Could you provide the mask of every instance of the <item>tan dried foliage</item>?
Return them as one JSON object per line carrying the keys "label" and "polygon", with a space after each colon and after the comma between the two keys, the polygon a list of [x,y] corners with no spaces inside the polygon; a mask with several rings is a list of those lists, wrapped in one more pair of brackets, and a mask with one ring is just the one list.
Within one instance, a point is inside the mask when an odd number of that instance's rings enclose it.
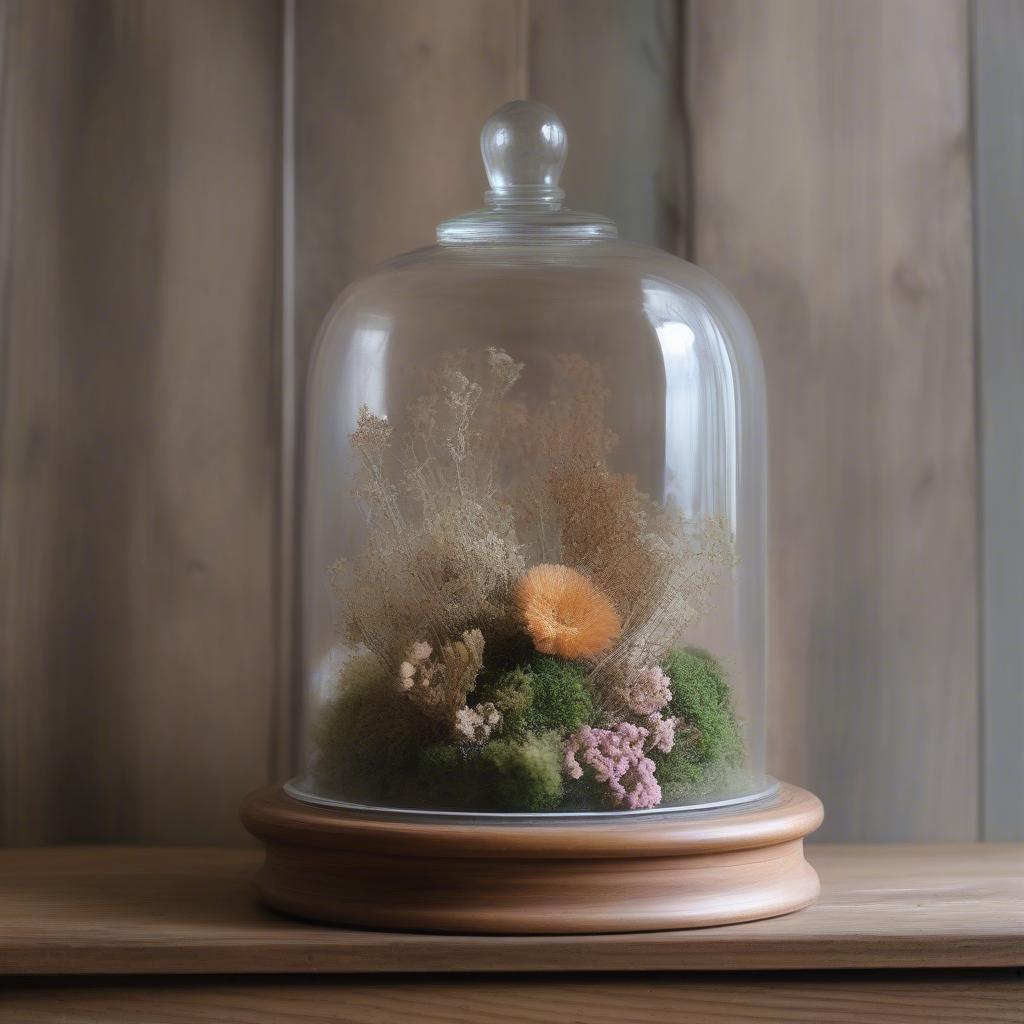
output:
{"label": "tan dried foliage", "polygon": [[509,622],[509,588],[525,569],[511,507],[500,498],[496,476],[497,455],[504,432],[503,399],[522,369],[502,351],[488,350],[477,380],[466,375],[456,358],[438,371],[433,390],[410,407],[410,427],[397,454],[393,449],[392,426],[363,407],[351,441],[362,462],[356,494],[368,513],[368,538],[363,557],[355,567],[341,563],[336,567],[335,582],[344,610],[344,633],[350,643],[363,644],[394,672],[411,644],[424,639],[437,649],[469,628],[496,628]]}

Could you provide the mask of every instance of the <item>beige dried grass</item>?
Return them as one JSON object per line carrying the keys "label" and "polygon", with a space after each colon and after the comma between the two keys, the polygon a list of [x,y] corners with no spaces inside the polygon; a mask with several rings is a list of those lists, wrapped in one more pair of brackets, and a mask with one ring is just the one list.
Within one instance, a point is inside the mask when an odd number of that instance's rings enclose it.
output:
{"label": "beige dried grass", "polygon": [[494,464],[504,428],[502,417],[503,398],[522,368],[501,351],[489,350],[480,380],[470,379],[454,359],[436,374],[435,389],[410,407],[410,427],[402,439],[399,470],[388,472],[395,458],[392,427],[363,407],[351,441],[362,463],[356,494],[368,514],[368,537],[361,560],[354,566],[342,563],[335,567],[335,584],[344,612],[344,635],[350,643],[364,645],[394,672],[412,643],[424,640],[437,649],[471,628],[492,629],[510,620],[509,589],[526,567],[515,529],[513,509],[500,498]]}

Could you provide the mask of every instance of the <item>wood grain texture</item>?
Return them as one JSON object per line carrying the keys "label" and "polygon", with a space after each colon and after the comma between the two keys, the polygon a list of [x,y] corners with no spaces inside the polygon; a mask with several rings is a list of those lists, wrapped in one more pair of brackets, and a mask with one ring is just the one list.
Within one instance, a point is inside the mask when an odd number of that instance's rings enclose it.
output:
{"label": "wood grain texture", "polygon": [[763,349],[769,393],[771,584],[769,771],[818,792],[829,814],[821,838],[905,840],[977,839],[979,802],[977,582],[969,144],[968,17],[963,0],[781,0],[765,5],[741,0],[693,0],[689,8],[686,80],[693,149],[695,259],[733,290],[750,315]]}
{"label": "wood grain texture", "polygon": [[42,2],[15,4],[6,29],[4,194],[7,204],[0,416],[0,674],[4,683],[0,719],[0,836],[9,843],[105,840],[238,840],[233,808],[254,779],[266,778],[273,655],[272,524],[275,488],[275,254],[279,10],[275,2]]}
{"label": "wood grain texture", "polygon": [[1024,603],[1024,411],[1024,292],[1021,286],[1021,268],[1024,264],[1024,119],[1024,5],[1014,0],[982,0],[974,4],[973,62],[976,195],[975,250],[979,368],[983,562],[983,838],[998,840],[1024,839],[1024,647],[1021,613]]}
{"label": "wood grain texture", "polygon": [[527,53],[528,97],[547,103],[557,111],[567,129],[570,153],[562,179],[567,205],[608,215],[616,221],[621,238],[677,251],[684,214],[685,190],[679,79],[679,4],[664,0],[562,0],[534,0],[529,5],[529,31]]}
{"label": "wood grain texture", "polygon": [[528,975],[511,978],[453,978],[365,980],[301,979],[243,981],[67,982],[18,982],[0,1001],[0,1021],[27,1024],[92,1024],[165,1024],[205,1022],[220,1024],[308,1024],[312,1021],[383,1024],[397,1021],[514,1024],[585,1020],[590,1024],[619,1024],[623,1021],[648,1020],[674,1024],[793,1024],[798,1021],[820,1024],[908,1024],[915,1021],[984,1024],[1021,1024],[1024,977],[1012,971],[962,972],[838,972],[784,976],[734,974],[724,975],[540,978]]}
{"label": "wood grain texture", "polygon": [[448,216],[481,205],[486,183],[479,151],[479,129],[491,111],[524,90],[525,4],[500,0],[433,0],[429,5],[410,0],[381,4],[375,0],[304,0],[296,5],[295,160],[296,182],[296,342],[300,376],[321,321],[336,296],[355,276],[388,257],[434,242],[436,223]]}
{"label": "wood grain texture", "polygon": [[608,819],[571,825],[454,823],[349,814],[302,803],[286,795],[280,786],[269,786],[250,794],[242,808],[243,823],[266,846],[267,856],[256,880],[261,900],[271,908],[315,920],[389,929],[495,934],[601,933],[699,927],[772,917],[802,909],[818,896],[819,880],[804,858],[803,838],[821,824],[822,806],[813,795],[786,785],[772,799],[710,815],[649,816],[639,820]]}
{"label": "wood grain texture", "polygon": [[773,920],[706,929],[629,935],[472,937],[357,931],[304,923],[275,915],[257,905],[252,881],[262,855],[256,850],[93,848],[0,850],[0,972],[7,974],[133,974],[511,971],[660,971],[994,967],[1019,966],[1024,958],[1024,844],[809,847],[808,854],[822,881],[822,898],[802,912]]}
{"label": "wood grain texture", "polygon": [[366,853],[383,851],[408,856],[479,858],[589,859],[618,858],[626,847],[636,857],[664,858],[685,850],[696,854],[765,847],[802,838],[821,824],[823,807],[814,795],[786,784],[770,799],[717,811],[625,818],[615,815],[569,824],[545,824],[542,818],[519,824],[464,823],[350,813],[306,803],[290,797],[277,785],[269,785],[252,792],[242,805],[242,821],[262,838],[291,841],[305,846],[335,849],[342,842],[346,849]]}

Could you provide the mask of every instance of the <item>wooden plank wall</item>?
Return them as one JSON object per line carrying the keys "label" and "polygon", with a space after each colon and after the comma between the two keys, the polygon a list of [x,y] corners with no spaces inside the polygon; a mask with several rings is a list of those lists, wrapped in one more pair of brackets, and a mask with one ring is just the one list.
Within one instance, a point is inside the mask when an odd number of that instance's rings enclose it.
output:
{"label": "wooden plank wall", "polygon": [[[5,7],[0,178],[0,452],[0,840],[19,843],[80,840],[215,841],[238,837],[233,806],[245,788],[286,769],[297,747],[288,590],[303,380],[315,330],[336,292],[379,258],[431,241],[436,221],[480,202],[479,125],[495,105],[524,93],[553,104],[570,130],[569,201],[616,216],[624,236],[694,256],[733,289],[750,312],[763,344],[770,391],[773,633],[769,767],[822,793],[829,839],[975,839],[991,753],[981,745],[978,526],[976,473],[969,4],[964,0],[349,0],[44,0]],[[975,69],[980,104],[1007,86],[1007,30],[1024,33],[1011,3],[977,28],[974,64],[1004,55],[1002,78]],[[997,257],[1011,152],[995,168],[979,244]],[[1006,305],[988,354],[1006,353]],[[1000,693],[1019,709],[1020,678],[1008,675]],[[1000,135],[995,104],[977,122]],[[1011,447],[1015,420],[997,422]]]}
{"label": "wooden plank wall", "polygon": [[569,157],[562,180],[570,206],[605,213],[616,221],[622,237],[676,252],[680,244],[686,199],[685,160],[678,62],[682,7],[664,0],[624,3],[619,0],[535,0],[529,5],[526,95],[549,103],[571,129]]}
{"label": "wooden plank wall", "polygon": [[[295,40],[296,343],[298,364],[303,368],[321,320],[338,292],[352,277],[388,256],[433,242],[437,221],[481,204],[486,184],[479,152],[479,129],[489,112],[509,98],[528,93],[555,105],[567,122],[580,124],[564,180],[577,206],[604,210],[617,217],[628,237],[665,245],[672,241],[665,225],[679,218],[672,138],[678,112],[675,75],[676,8],[666,1],[624,4],[617,0],[560,0],[554,4],[499,0],[438,0],[381,4],[372,0],[301,0],[294,6]],[[614,133],[626,130],[629,146],[616,149]]]}
{"label": "wooden plank wall", "polygon": [[1024,840],[1024,628],[1024,421],[1024,288],[1021,283],[1024,266],[1024,3],[1019,0],[983,0],[975,6],[973,59],[976,145],[976,262],[982,488],[983,656],[985,687],[983,706],[983,836],[989,840]]}
{"label": "wooden plank wall", "polygon": [[856,840],[969,839],[977,835],[979,807],[978,670],[968,8],[961,0],[772,0],[692,0],[686,71],[692,133],[695,259],[730,285],[752,318],[762,343],[768,381],[770,432],[772,679],[770,748],[777,773],[815,788],[828,808],[822,837]]}
{"label": "wooden plank wall", "polygon": [[276,487],[276,240],[280,10],[273,1],[35,0],[5,8],[4,100],[4,253],[0,476],[0,835],[9,843],[104,841],[203,842],[238,839],[238,796],[267,773],[273,653],[273,523]]}

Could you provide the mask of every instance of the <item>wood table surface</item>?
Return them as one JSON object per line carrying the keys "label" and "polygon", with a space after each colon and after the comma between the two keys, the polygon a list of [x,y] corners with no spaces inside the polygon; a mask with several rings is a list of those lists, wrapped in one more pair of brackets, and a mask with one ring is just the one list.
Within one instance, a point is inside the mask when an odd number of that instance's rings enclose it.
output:
{"label": "wood table surface", "polygon": [[483,937],[385,933],[307,924],[263,910],[253,899],[252,877],[262,855],[255,849],[76,847],[0,850],[0,974],[0,1021],[412,1021],[626,1021],[641,1015],[671,1021],[876,1021],[1024,1021],[1024,844],[843,846],[811,845],[808,856],[822,879],[822,897],[814,906],[783,918],[727,927],[622,935]]}

